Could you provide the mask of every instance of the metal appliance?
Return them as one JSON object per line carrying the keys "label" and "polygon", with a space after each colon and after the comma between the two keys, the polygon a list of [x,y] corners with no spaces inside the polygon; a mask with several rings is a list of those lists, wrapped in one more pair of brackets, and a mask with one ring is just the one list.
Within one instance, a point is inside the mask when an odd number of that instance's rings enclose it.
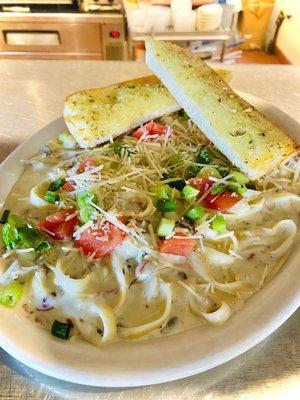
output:
{"label": "metal appliance", "polygon": [[[59,9],[54,12],[48,8],[51,2],[61,6],[76,0],[0,0],[0,5],[8,7],[11,1],[14,7],[23,5],[29,8],[29,12],[0,12],[0,58],[62,59],[87,59],[110,60],[126,60],[128,54],[125,33],[125,19],[121,3],[117,0],[81,0],[78,8],[68,12]],[[31,9],[32,4],[27,2],[33,2],[44,8],[39,12]],[[97,9],[91,7],[97,3],[101,7]],[[27,1],[25,5],[21,2]]]}

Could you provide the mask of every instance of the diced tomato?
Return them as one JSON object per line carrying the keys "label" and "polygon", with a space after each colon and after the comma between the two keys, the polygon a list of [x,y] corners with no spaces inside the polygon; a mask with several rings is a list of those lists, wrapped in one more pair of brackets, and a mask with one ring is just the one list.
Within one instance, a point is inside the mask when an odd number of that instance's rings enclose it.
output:
{"label": "diced tomato", "polygon": [[41,221],[38,225],[41,230],[47,234],[53,239],[58,240],[63,240],[71,238],[78,220],[79,219],[75,216],[67,220],[67,217],[75,213],[76,209],[70,209],[68,210],[60,211],[54,214],[47,216],[45,220]]}
{"label": "diced tomato", "polygon": [[[242,199],[242,197],[236,193],[232,193],[226,189],[223,193],[214,195],[209,192],[202,201],[202,203],[205,208],[222,211],[224,212],[233,207],[236,203]],[[192,178],[188,181],[190,185],[198,189],[200,192],[199,197],[208,190],[209,190],[214,183],[214,181],[212,181],[207,177],[195,177],[197,178]]]}
{"label": "diced tomato", "polygon": [[[91,169],[95,167],[95,164],[92,158],[91,157],[87,157],[82,160],[81,161],[79,166],[77,170],[77,173],[80,174]],[[76,191],[76,183],[73,181],[68,181],[63,185],[61,189],[67,192],[73,192],[75,189]]]}
{"label": "diced tomato", "polygon": [[89,170],[95,167],[95,165],[94,160],[90,157],[86,157],[82,160],[81,160],[80,164],[77,170],[78,175],[79,174]]}
{"label": "diced tomato", "polygon": [[69,181],[67,182],[63,185],[61,189],[67,192],[73,192],[76,188],[76,183],[73,181]]}
{"label": "diced tomato", "polygon": [[93,226],[83,231],[79,237],[75,241],[75,246],[83,250],[84,254],[89,255],[93,254],[93,259],[98,259],[104,256],[112,253],[116,246],[122,243],[126,235],[126,233],[111,223],[106,220],[103,224],[99,225]]}
{"label": "diced tomato", "polygon": [[134,132],[132,136],[137,139],[140,139],[147,130],[147,135],[161,135],[165,133],[166,129],[166,128],[164,125],[151,121],[150,122],[146,124]]}
{"label": "diced tomato", "polygon": [[[196,245],[196,241],[194,239],[190,239],[184,238],[183,239],[177,238],[171,237],[173,238],[161,240],[158,244],[158,250],[163,253],[176,255],[183,256],[188,256],[193,250]],[[186,235],[180,232],[181,233],[177,232],[175,236],[186,236]]]}
{"label": "diced tomato", "polygon": [[164,134],[166,130],[166,126],[159,123],[154,123],[153,121],[153,125],[151,130],[151,134],[156,134],[160,135]]}
{"label": "diced tomato", "polygon": [[200,194],[202,194],[208,190],[213,184],[214,182],[209,179],[209,178],[205,176],[206,177],[197,177],[189,179],[188,184],[189,182],[189,185],[195,188],[200,191]]}
{"label": "diced tomato", "polygon": [[202,201],[202,204],[207,208],[217,210],[224,212],[228,210],[232,207],[239,201],[243,198],[242,197],[236,193],[232,193],[228,191],[226,191],[220,194],[214,195],[213,195],[209,193]]}

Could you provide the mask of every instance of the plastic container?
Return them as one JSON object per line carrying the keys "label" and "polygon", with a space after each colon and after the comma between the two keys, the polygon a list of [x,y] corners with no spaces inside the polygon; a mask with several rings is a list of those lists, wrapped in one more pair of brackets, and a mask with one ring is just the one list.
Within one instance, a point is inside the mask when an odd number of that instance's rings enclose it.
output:
{"label": "plastic container", "polygon": [[195,31],[196,25],[196,12],[191,10],[186,12],[176,13],[174,16],[173,28],[175,32],[191,32]]}
{"label": "plastic container", "polygon": [[173,27],[175,24],[175,16],[177,16],[177,21],[178,19],[180,14],[185,14],[192,11],[192,0],[172,0],[171,3],[171,20]]}
{"label": "plastic container", "polygon": [[147,15],[150,21],[149,22],[154,32],[162,32],[166,31],[171,24],[171,11],[170,7],[158,6],[152,6],[147,9]]}
{"label": "plastic container", "polygon": [[141,33],[146,33],[151,32],[151,28],[152,28],[150,19],[148,17],[147,12],[147,8],[135,8],[137,9],[132,9],[128,14],[127,19],[128,17],[128,22],[129,28],[132,32]]}

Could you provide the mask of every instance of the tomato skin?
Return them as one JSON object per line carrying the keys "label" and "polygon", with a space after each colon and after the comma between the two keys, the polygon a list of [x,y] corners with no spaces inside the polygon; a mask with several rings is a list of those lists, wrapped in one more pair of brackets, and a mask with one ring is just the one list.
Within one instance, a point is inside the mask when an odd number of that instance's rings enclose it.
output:
{"label": "tomato skin", "polygon": [[76,183],[73,181],[69,181],[65,183],[61,188],[63,190],[67,192],[74,192],[72,191],[76,190]]}
{"label": "tomato skin", "polygon": [[[161,240],[158,244],[158,249],[161,253],[170,254],[181,256],[187,256],[192,252],[196,245],[196,240],[192,239],[183,239],[177,238],[171,237],[173,238]],[[184,234],[179,232],[174,235],[178,236],[187,236]]]}
{"label": "tomato skin", "polygon": [[115,247],[122,243],[126,236],[126,233],[111,223],[106,221],[102,224],[97,226],[93,226],[89,228],[82,232],[80,236],[75,240],[75,246],[82,249],[82,250],[85,255],[89,255],[94,254],[92,259],[98,259],[106,255],[110,254],[114,251]]}
{"label": "tomato skin", "polygon": [[232,207],[239,201],[243,198],[239,195],[238,194],[229,192],[230,191],[226,191],[222,193],[217,195],[213,195],[209,193],[202,201],[202,204],[207,208],[224,212],[229,210]]}
{"label": "tomato skin", "polygon": [[80,164],[77,170],[78,175],[79,174],[89,170],[95,167],[95,164],[92,158],[88,156],[86,157],[80,161]]}
{"label": "tomato skin", "polygon": [[[231,192],[226,189],[223,193],[214,195],[210,193],[207,194],[205,198],[201,202],[205,208],[216,210],[224,212],[228,210],[232,207],[239,201],[242,199],[242,196]],[[197,178],[192,178],[188,181],[190,185],[196,188],[200,191],[200,196],[208,190],[214,183],[214,181],[210,181],[208,177],[195,177]]]}
{"label": "tomato skin", "polygon": [[[94,160],[90,157],[89,156],[81,160],[81,161],[79,166],[77,170],[77,173],[80,174],[91,169],[95,167],[95,165]],[[76,190],[76,183],[72,180],[73,181],[69,181],[64,184],[61,189],[67,192],[74,192],[72,191]]]}
{"label": "tomato skin", "polygon": [[166,126],[159,123],[153,123],[152,129],[151,130],[151,134],[156,134],[161,135],[165,133],[166,127]]}
{"label": "tomato skin", "polygon": [[200,191],[200,194],[202,194],[208,190],[213,184],[214,182],[209,179],[210,178],[205,176],[203,177],[198,177],[192,178],[188,180],[189,185],[195,188]]}
{"label": "tomato skin", "polygon": [[65,210],[57,212],[48,216],[42,221],[38,225],[39,229],[43,231],[53,239],[56,240],[65,240],[71,238],[78,220],[77,215],[67,221],[66,218],[70,215],[74,214],[77,211],[74,209],[68,209],[70,210]]}
{"label": "tomato skin", "polygon": [[147,130],[148,135],[161,135],[165,133],[166,128],[164,125],[151,121],[150,122],[146,124],[142,127],[135,131],[132,136],[137,139],[140,139]]}

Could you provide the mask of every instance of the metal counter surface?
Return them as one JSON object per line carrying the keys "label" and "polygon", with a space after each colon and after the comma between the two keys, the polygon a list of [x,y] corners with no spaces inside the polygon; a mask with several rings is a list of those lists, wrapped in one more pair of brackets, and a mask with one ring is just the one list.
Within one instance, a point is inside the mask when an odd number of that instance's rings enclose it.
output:
{"label": "metal counter surface", "polygon": [[[75,385],[49,378],[26,367],[13,359],[0,349],[0,399],[43,399],[47,400],[72,399],[127,400],[176,399],[185,400],[270,399],[275,400],[285,398],[291,400],[299,398],[300,388],[300,311],[298,310],[282,327],[261,343],[242,355],[214,369],[201,374],[175,382],[128,390],[115,390],[99,389]],[[101,86],[147,74],[149,71],[144,64],[129,62],[65,61],[27,61],[2,60],[0,64],[0,160],[4,159],[15,147],[44,126],[61,115],[64,99],[68,94],[81,88]],[[232,87],[265,99],[287,113],[300,123],[300,67],[280,65],[244,65],[229,66],[233,71]]]}

